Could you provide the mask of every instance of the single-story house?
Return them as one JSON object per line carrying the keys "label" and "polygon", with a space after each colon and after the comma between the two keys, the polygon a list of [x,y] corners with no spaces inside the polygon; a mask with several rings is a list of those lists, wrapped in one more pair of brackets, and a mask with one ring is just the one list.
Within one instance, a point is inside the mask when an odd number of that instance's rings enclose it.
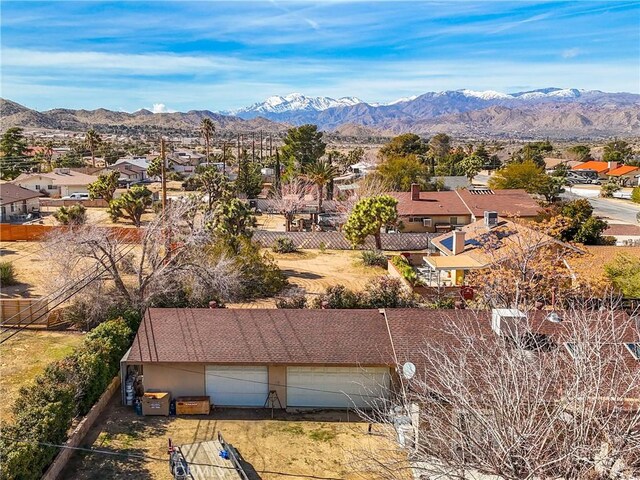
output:
{"label": "single-story house", "polygon": [[521,255],[523,251],[540,248],[549,245],[557,245],[582,254],[582,251],[572,246],[561,242],[541,232],[530,228],[525,225],[500,218],[496,212],[486,211],[483,219],[453,231],[440,235],[430,241],[437,252],[423,257],[425,267],[418,269],[429,285],[445,285],[450,286],[463,285],[466,272],[473,270],[484,269],[514,255]]}
{"label": "single-story house", "polygon": [[612,177],[617,178],[623,186],[636,186],[640,185],[640,167],[636,166],[628,165],[625,165],[609,170],[606,175],[611,178]]}
{"label": "single-story house", "polygon": [[624,224],[610,224],[603,233],[604,236],[610,236],[615,238],[617,247],[626,245],[633,246],[640,246],[640,225]]}
{"label": "single-story house", "polygon": [[617,162],[591,161],[587,161],[575,166],[570,170],[575,171],[586,171],[595,172],[600,179],[605,180],[607,179],[607,173],[611,170],[616,169],[618,166]]}
{"label": "single-story house", "polygon": [[584,162],[570,160],[561,158],[546,157],[544,158],[545,168],[546,173],[552,173],[555,169],[561,165],[565,165],[567,168],[571,169],[576,166],[577,166]]}
{"label": "single-story house", "polygon": [[19,186],[12,183],[7,182],[0,184],[0,221],[5,222],[9,221],[14,217],[22,215],[27,215],[30,213],[39,212],[39,198],[42,194]]}
{"label": "single-story house", "polygon": [[[562,334],[571,331],[563,324],[548,320],[546,312],[530,319],[520,313],[489,311],[412,309],[326,310],[317,309],[169,309],[152,308],[147,310],[130,349],[121,361],[122,385],[135,372],[141,376],[144,392],[168,392],[174,398],[182,396],[209,396],[212,405],[226,407],[269,407],[267,400],[275,391],[282,408],[364,408],[392,399],[403,381],[398,371],[408,362],[414,363],[417,380],[429,377],[421,350],[427,341],[434,341],[448,349],[464,348],[451,325],[470,324],[478,335],[506,335],[510,333],[503,326],[521,316],[524,327],[546,335],[557,335],[560,341],[571,341]],[[622,341],[638,342],[637,331],[630,331]]]}
{"label": "single-story house", "polygon": [[483,217],[485,211],[496,211],[502,216],[508,218],[534,219],[538,214],[540,208],[536,201],[526,192],[520,189],[506,190],[494,190],[484,187],[476,187],[465,189],[458,189],[454,191],[422,192],[418,184],[412,184],[410,192],[389,192],[389,194],[398,200],[398,216],[404,227],[403,232],[447,232],[454,228],[470,224]]}
{"label": "single-story house", "polygon": [[45,173],[23,173],[11,182],[11,183],[36,192],[45,192],[52,197],[62,197],[71,195],[73,193],[88,193],[88,185],[96,181],[98,177],[93,175],[89,175],[72,170],[68,168],[56,168],[53,172]]}

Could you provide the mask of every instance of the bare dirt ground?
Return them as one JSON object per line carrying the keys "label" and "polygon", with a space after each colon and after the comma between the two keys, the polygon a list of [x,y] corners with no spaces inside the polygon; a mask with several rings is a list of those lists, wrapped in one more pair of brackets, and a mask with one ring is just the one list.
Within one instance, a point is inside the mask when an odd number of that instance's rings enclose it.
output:
{"label": "bare dirt ground", "polygon": [[[341,284],[352,290],[363,290],[366,284],[373,278],[387,274],[384,268],[363,266],[359,251],[327,250],[324,253],[318,250],[304,250],[296,253],[284,254],[278,254],[271,252],[276,262],[286,275],[292,287],[298,287],[304,289],[307,293],[312,295],[322,293],[330,286]],[[232,308],[275,308],[275,299],[262,299],[251,302],[228,304]]]}
{"label": "bare dirt ground", "polygon": [[[11,418],[11,413],[8,407],[14,403],[20,387],[33,380],[50,362],[61,359],[71,353],[83,341],[83,334],[76,332],[35,331],[25,330],[19,333],[0,346],[0,393],[3,403],[3,407],[0,411],[0,420],[6,420]],[[3,336],[10,334],[13,330],[8,330]]]}
{"label": "bare dirt ground", "polygon": [[41,258],[43,251],[43,244],[40,242],[0,242],[0,259],[3,261],[10,261],[14,266],[14,270],[16,274],[16,279],[21,283],[11,286],[2,286],[0,293],[0,298],[33,297],[38,297],[46,294],[43,280],[49,271],[49,267],[46,261]]}
{"label": "bare dirt ground", "polygon": [[273,421],[268,410],[244,409],[231,409],[217,410],[206,416],[160,417],[137,417],[132,408],[121,406],[117,395],[87,438],[85,447],[154,458],[139,459],[87,453],[79,453],[71,461],[62,478],[68,480],[84,480],[100,478],[125,478],[135,480],[149,479],[168,480],[172,479],[168,466],[167,445],[169,437],[177,445],[215,439],[218,431],[235,447],[254,472],[250,477],[272,480],[287,478],[351,479],[377,478],[370,470],[370,458],[399,458],[395,445],[383,434],[382,427],[374,427],[372,435],[367,434],[368,424],[360,421],[352,414],[348,420],[344,412],[325,412],[318,414],[293,414],[277,413]]}

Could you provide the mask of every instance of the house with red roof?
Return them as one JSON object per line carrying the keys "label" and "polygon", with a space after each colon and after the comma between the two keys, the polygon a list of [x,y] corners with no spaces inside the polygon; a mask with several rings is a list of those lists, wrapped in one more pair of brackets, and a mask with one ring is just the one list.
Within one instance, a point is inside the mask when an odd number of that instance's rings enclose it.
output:
{"label": "house with red roof", "polygon": [[603,180],[607,180],[607,173],[611,170],[616,169],[618,166],[617,162],[591,161],[587,161],[573,167],[572,168],[573,171],[591,171],[597,173],[598,177]]}
{"label": "house with red roof", "polygon": [[608,171],[607,174],[610,178],[617,178],[622,186],[636,186],[640,185],[640,167],[636,166],[628,165],[624,165]]}

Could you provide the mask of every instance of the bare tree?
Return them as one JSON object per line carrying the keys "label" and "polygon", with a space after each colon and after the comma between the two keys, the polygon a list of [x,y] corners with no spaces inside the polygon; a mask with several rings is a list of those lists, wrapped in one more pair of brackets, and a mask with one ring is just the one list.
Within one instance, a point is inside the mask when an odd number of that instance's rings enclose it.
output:
{"label": "bare tree", "polygon": [[407,455],[403,462],[387,454],[367,458],[370,468],[376,466],[381,478],[405,478],[409,466],[421,478],[472,478],[529,479],[637,478],[640,473],[640,364],[624,342],[638,345],[638,328],[633,319],[621,314],[611,304],[608,309],[592,310],[577,308],[556,312],[561,321],[532,316],[502,323],[497,332],[492,328],[488,313],[471,320],[469,315],[444,321],[429,332],[420,351],[414,352],[411,359],[418,367],[415,377],[405,381],[395,400],[395,411],[402,414],[389,415],[389,409],[380,409],[370,416],[370,421],[382,421],[384,432],[399,433],[398,418],[410,418],[411,440],[402,447]]}
{"label": "bare tree", "polygon": [[66,288],[72,294],[78,286],[86,283],[85,278],[93,279],[80,295],[75,293],[72,299],[96,306],[98,314],[102,306],[115,303],[141,309],[154,304],[177,304],[202,305],[213,299],[226,300],[233,298],[238,289],[239,277],[231,259],[221,255],[209,255],[212,237],[206,226],[208,219],[199,213],[197,200],[174,201],[163,215],[158,216],[140,231],[133,231],[129,237],[92,225],[87,225],[57,233],[49,239],[46,255],[56,263],[56,278],[73,279]]}
{"label": "bare tree", "polygon": [[355,205],[362,199],[372,197],[378,196],[390,191],[386,182],[377,176],[371,175],[364,178],[359,182],[357,183],[357,187],[352,193],[340,198],[336,200],[336,210],[345,222]]}
{"label": "bare tree", "polygon": [[310,182],[294,179],[284,183],[271,201],[271,204],[276,212],[283,215],[285,220],[285,232],[291,231],[291,225],[294,219],[296,213],[300,212],[308,202],[306,197],[314,186]]}

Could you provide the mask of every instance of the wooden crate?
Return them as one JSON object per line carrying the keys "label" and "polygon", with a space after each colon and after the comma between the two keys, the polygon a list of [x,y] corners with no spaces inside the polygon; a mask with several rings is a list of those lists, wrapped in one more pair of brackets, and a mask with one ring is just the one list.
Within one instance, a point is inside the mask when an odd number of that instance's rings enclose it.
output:
{"label": "wooden crate", "polygon": [[163,392],[146,392],[142,398],[142,411],[143,415],[160,415],[169,416],[169,409],[170,397],[169,393]]}
{"label": "wooden crate", "polygon": [[192,397],[180,397],[176,398],[176,415],[204,415],[209,414],[210,408],[210,396],[194,396]]}

